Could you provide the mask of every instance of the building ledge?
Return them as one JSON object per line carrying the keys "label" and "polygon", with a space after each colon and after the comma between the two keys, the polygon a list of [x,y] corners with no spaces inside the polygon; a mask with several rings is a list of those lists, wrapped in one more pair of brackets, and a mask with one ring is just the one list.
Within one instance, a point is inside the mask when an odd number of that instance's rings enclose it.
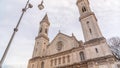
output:
{"label": "building ledge", "polygon": [[85,42],[84,45],[87,45],[85,46],[92,44],[93,45],[94,44],[98,44],[102,42],[106,42],[106,39],[103,37],[99,37],[101,38],[95,38]]}

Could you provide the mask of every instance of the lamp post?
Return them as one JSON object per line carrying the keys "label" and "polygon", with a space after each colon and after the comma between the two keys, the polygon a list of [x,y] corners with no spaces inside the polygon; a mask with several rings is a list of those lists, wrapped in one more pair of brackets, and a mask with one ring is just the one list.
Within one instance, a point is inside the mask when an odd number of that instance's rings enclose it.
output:
{"label": "lamp post", "polygon": [[22,10],[22,14],[21,15],[15,28],[14,29],[14,30],[10,39],[4,53],[0,61],[0,68],[2,68],[2,65],[5,59],[9,49],[12,41],[15,35],[18,30],[19,25],[24,14],[27,10],[28,9],[33,7],[29,2],[29,0],[28,0],[25,6]]}

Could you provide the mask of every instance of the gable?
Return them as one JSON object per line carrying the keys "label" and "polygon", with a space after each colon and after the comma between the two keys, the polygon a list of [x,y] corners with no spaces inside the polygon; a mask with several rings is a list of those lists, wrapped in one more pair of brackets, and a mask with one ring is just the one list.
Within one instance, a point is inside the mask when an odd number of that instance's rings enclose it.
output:
{"label": "gable", "polygon": [[47,49],[47,55],[51,55],[62,52],[69,50],[75,47],[79,46],[79,44],[72,36],[68,36],[64,34],[60,33],[58,33],[56,37],[54,39],[49,45]]}

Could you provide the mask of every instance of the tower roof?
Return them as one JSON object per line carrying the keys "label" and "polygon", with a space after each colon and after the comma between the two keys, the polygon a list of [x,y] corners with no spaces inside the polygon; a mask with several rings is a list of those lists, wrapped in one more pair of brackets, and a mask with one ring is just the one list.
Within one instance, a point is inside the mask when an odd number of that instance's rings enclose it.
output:
{"label": "tower roof", "polygon": [[47,12],[42,20],[48,20],[48,17]]}
{"label": "tower roof", "polygon": [[46,13],[41,22],[40,23],[40,24],[45,22],[46,23],[49,25],[50,25],[48,18],[48,17],[47,13]]}

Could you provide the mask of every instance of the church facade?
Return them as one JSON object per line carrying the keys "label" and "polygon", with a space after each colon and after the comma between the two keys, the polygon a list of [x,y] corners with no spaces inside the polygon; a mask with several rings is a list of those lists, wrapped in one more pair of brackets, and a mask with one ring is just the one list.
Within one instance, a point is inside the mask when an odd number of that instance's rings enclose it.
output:
{"label": "church facade", "polygon": [[32,58],[30,59],[28,64],[28,68],[120,68],[119,63],[115,63],[118,61],[112,53],[107,43],[105,38],[103,36],[100,30],[98,25],[96,16],[95,16],[94,12],[92,12],[89,6],[89,4],[88,0],[77,0],[77,5],[79,10],[80,16],[80,20],[83,31],[84,39],[85,37],[85,42],[84,42],[81,40],[77,40],[75,36],[74,35],[70,36],[64,34],[60,32],[56,35],[56,37],[51,41],[53,42],[49,42],[48,32],[50,24],[47,14],[45,16],[41,22],[40,21],[40,26],[38,35],[35,40],[35,44]]}

